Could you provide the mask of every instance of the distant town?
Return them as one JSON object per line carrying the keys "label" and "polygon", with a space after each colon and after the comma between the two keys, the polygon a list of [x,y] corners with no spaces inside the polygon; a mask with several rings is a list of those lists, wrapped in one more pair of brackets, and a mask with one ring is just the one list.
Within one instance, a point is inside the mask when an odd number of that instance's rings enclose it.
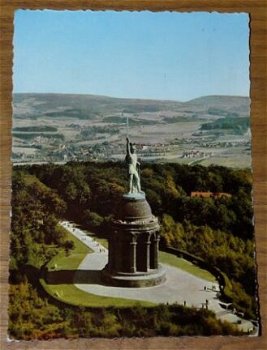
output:
{"label": "distant town", "polygon": [[[117,160],[122,159],[125,146],[119,143],[115,144],[106,142],[98,143],[94,145],[82,146],[78,146],[73,142],[66,143],[61,142],[54,138],[48,138],[44,136],[38,136],[31,142],[24,141],[20,146],[16,146],[16,150],[12,152],[12,159],[14,163],[41,162],[57,162],[80,161],[96,161]],[[236,141],[206,142],[202,142],[198,140],[190,139],[176,141],[166,144],[157,143],[155,144],[137,144],[138,153],[141,159],[153,161],[153,160],[164,161],[170,160],[177,162],[187,159],[191,159],[192,163],[196,160],[200,161],[206,159],[214,157],[216,152],[209,149],[222,149],[229,150],[241,147],[245,147],[245,151],[250,151],[250,140],[245,138]],[[181,149],[183,145],[184,150]]]}
{"label": "distant town", "polygon": [[18,94],[14,98],[13,139],[12,158],[13,164],[42,163],[50,162],[63,163],[71,161],[115,161],[124,159],[125,149],[125,139],[127,134],[136,145],[139,158],[143,161],[172,162],[192,165],[200,163],[204,165],[215,164],[238,167],[249,167],[251,155],[251,137],[249,119],[248,98],[236,97],[229,97],[227,102],[227,96],[219,98],[209,97],[191,101],[191,105],[166,101],[155,103],[151,106],[151,101],[138,100],[132,107],[127,99],[127,106],[123,106],[123,100],[107,98],[106,102],[105,111],[95,108],[102,105],[104,97],[98,101],[94,101],[92,113],[92,97],[84,95],[82,103],[84,109],[76,109],[81,97],[77,95],[68,100],[69,106],[65,106],[67,95],[58,95],[58,101],[54,95],[51,102],[51,94]]}

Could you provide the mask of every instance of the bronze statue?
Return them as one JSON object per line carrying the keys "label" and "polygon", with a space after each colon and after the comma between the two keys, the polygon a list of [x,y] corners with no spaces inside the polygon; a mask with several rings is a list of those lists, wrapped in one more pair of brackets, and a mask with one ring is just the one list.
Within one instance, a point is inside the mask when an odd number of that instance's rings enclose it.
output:
{"label": "bronze statue", "polygon": [[136,149],[135,145],[130,142],[128,136],[126,139],[127,142],[126,147],[126,157],[125,159],[128,166],[129,184],[129,193],[142,193],[141,189],[140,180],[140,164],[137,159]]}

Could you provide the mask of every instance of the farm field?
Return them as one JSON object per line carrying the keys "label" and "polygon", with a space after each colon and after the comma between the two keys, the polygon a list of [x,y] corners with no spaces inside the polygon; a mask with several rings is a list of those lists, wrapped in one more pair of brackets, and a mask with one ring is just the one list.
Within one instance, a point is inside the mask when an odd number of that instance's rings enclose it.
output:
{"label": "farm field", "polygon": [[120,99],[99,96],[85,95],[41,94],[14,94],[13,134],[13,148],[12,157],[14,164],[49,162],[90,161],[122,160],[125,149],[125,139],[128,133],[131,140],[136,144],[139,157],[144,161],[174,162],[183,164],[200,163],[204,165],[215,164],[233,167],[250,167],[250,160],[249,99],[244,97],[222,96],[212,96],[204,97],[187,102]]}

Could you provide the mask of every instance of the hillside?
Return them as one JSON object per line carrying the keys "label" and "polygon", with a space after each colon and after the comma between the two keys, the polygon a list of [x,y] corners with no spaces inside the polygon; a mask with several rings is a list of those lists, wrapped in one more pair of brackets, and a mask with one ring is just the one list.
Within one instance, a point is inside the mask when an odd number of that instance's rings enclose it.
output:
{"label": "hillside", "polygon": [[116,160],[124,158],[125,146],[125,138],[128,134],[131,140],[139,145],[138,155],[147,161],[164,161],[191,164],[200,163],[204,165],[215,164],[238,167],[250,166],[249,98],[234,96],[210,96],[202,97],[186,102],[159,100],[117,98],[103,96],[64,94],[15,94],[13,104],[14,115],[13,122],[13,149],[12,159],[16,162],[66,162],[72,160]]}
{"label": "hillside", "polygon": [[200,97],[189,101],[183,104],[192,110],[209,112],[213,110],[218,110],[236,113],[240,114],[249,115],[250,107],[250,98],[241,96],[219,96],[213,95],[215,96],[210,96]]}
{"label": "hillside", "polygon": [[162,110],[176,110],[180,107],[181,103],[173,101],[166,101],[150,100],[115,98],[103,96],[90,95],[60,94],[34,94],[28,93],[26,94],[14,94],[14,116],[19,117],[24,115],[28,116],[33,115],[37,116],[41,114],[53,116],[56,115],[68,115],[79,117],[87,114],[89,119],[95,116],[114,113],[156,112]]}
{"label": "hillside", "polygon": [[205,113],[222,116],[227,113],[236,113],[237,115],[248,116],[249,112],[250,99],[248,97],[230,96],[211,96],[201,97],[187,102],[183,102],[163,100],[134,99],[120,98],[92,95],[58,94],[42,94],[25,93],[21,94],[14,94],[14,117],[37,117],[42,115],[54,117],[55,116],[66,116],[75,117],[81,119],[93,119],[99,116],[115,113],[147,113],[145,112],[156,113],[162,111],[182,112],[186,113],[197,112],[201,114]]}

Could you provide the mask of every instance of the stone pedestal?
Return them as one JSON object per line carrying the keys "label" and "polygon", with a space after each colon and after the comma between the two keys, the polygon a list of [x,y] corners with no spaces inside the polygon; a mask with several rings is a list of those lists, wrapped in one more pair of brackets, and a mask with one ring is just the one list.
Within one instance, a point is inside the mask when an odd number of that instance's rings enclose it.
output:
{"label": "stone pedestal", "polygon": [[153,286],[165,282],[165,271],[159,264],[158,260],[159,228],[158,219],[152,214],[151,209],[145,197],[145,194],[139,193],[137,194],[128,194],[124,195],[117,209],[116,217],[113,221],[109,241],[109,258],[108,263],[102,272],[103,280],[110,285],[129,287],[140,287]]}

